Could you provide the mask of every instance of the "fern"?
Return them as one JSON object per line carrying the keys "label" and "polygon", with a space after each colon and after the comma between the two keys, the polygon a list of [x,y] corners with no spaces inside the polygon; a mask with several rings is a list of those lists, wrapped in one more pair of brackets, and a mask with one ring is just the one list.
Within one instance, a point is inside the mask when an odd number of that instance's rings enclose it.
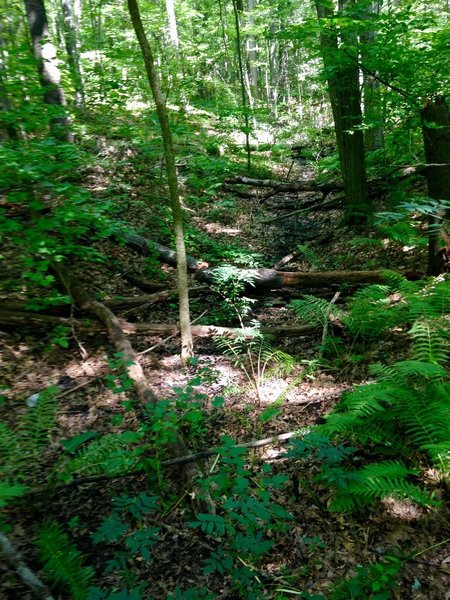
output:
{"label": "fern", "polygon": [[[350,311],[346,322],[350,330],[371,336],[377,335],[389,327],[407,326],[411,342],[408,359],[389,364],[372,364],[370,370],[376,382],[356,387],[352,392],[345,394],[323,425],[318,426],[317,431],[337,442],[348,442],[361,444],[377,455],[391,453],[413,463],[425,459],[448,475],[450,460],[450,384],[447,368],[449,357],[449,331],[446,311],[450,305],[450,286],[448,281],[435,279],[422,282],[410,282],[397,273],[385,272],[386,285],[369,286],[357,292],[350,302]],[[331,505],[334,509],[347,510],[364,505],[376,499],[389,496],[408,497],[418,502],[429,503],[428,497],[407,479],[412,472],[400,464],[382,462],[358,471],[349,469],[324,467],[321,477],[336,490]]]}
{"label": "fern", "polygon": [[75,457],[66,464],[58,477],[63,480],[68,480],[76,473],[84,475],[107,474],[112,476],[119,475],[136,468],[145,449],[143,446],[136,447],[136,442],[142,441],[140,434],[127,432],[122,434],[109,434],[93,441],[87,446],[80,449]]}
{"label": "fern", "polygon": [[323,262],[316,252],[308,246],[304,244],[297,245],[297,250],[300,255],[312,266],[319,269],[324,270],[325,266]]}
{"label": "fern", "polygon": [[34,407],[28,409],[26,413],[21,419],[15,434],[15,453],[10,463],[10,467],[17,477],[21,479],[28,475],[35,476],[42,455],[43,449],[47,447],[51,438],[51,434],[55,426],[57,404],[54,393],[54,388],[49,388],[41,393],[38,404]]}
{"label": "fern", "polygon": [[363,507],[377,500],[392,497],[399,499],[407,498],[423,505],[431,503],[430,497],[417,486],[407,481],[408,477],[415,474],[414,470],[409,469],[402,463],[398,461],[385,461],[367,466],[358,470],[330,469],[319,475],[319,479],[328,481],[335,489],[335,493],[329,504],[331,509],[337,511],[350,511],[357,507]]}
{"label": "fern", "polygon": [[413,340],[413,353],[419,360],[439,365],[447,363],[449,355],[449,341],[445,331],[440,325],[440,323],[424,321],[416,321],[409,332]]}
{"label": "fern", "polygon": [[14,471],[15,461],[18,455],[16,435],[6,424],[0,422],[0,468],[2,472],[7,475]]}
{"label": "fern", "polygon": [[88,589],[94,574],[92,567],[83,566],[83,557],[79,551],[70,541],[68,537],[59,524],[49,521],[40,530],[36,543],[40,550],[41,556],[44,562],[44,570],[57,584],[67,586],[71,592],[71,597],[75,600],[83,600],[87,597]]}
{"label": "fern", "polygon": [[290,304],[299,319],[311,325],[324,325],[330,317],[339,318],[345,321],[345,313],[333,304],[330,308],[330,303],[325,299],[305,294],[301,300],[293,300]]}
{"label": "fern", "polygon": [[0,481],[0,508],[4,508],[11,499],[20,497],[25,494],[28,488],[25,486],[17,484],[10,484],[8,480],[4,481]]}
{"label": "fern", "polygon": [[290,355],[280,350],[272,348],[270,344],[263,335],[256,332],[250,340],[244,337],[239,337],[232,339],[222,336],[218,336],[214,338],[215,344],[222,352],[233,360],[233,364],[242,369],[248,381],[255,389],[259,401],[261,401],[261,386],[269,370],[274,374],[281,376],[291,373],[295,363],[294,358]]}

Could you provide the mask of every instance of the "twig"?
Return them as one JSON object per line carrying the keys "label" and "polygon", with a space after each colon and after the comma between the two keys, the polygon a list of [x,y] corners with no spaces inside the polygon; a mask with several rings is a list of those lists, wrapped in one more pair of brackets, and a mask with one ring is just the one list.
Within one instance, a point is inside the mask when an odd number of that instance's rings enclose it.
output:
{"label": "twig", "polygon": [[[80,477],[74,479],[70,481],[55,486],[55,489],[59,490],[84,484],[93,484],[99,482],[111,480],[127,478],[140,475],[146,475],[142,468],[113,476],[106,474],[102,474]],[[210,457],[216,455],[219,457],[223,452],[223,448],[219,447],[214,447],[192,454],[188,454],[172,459],[168,459],[161,462],[161,466],[165,467],[183,464]],[[296,435],[298,431],[291,431],[266,438],[242,443],[234,445],[230,448],[257,448],[280,442],[287,441]],[[24,495],[31,495],[49,492],[48,486],[42,486],[31,490]]]}
{"label": "twig", "polygon": [[24,585],[25,585],[36,594],[36,597],[45,600],[55,600],[46,585],[42,583],[38,577],[35,574],[27,565],[19,552],[4,533],[0,532],[0,548],[10,565],[14,568]]}
{"label": "twig", "polygon": [[[155,344],[149,348],[141,352],[137,353],[137,357],[142,356],[146,354],[160,346],[164,344],[171,339],[175,338],[179,335],[179,331],[176,331],[176,332],[170,335],[159,342]],[[202,314],[192,321],[192,325],[193,324],[200,320],[208,311],[206,309]]]}
{"label": "twig", "polygon": [[336,203],[336,197],[334,199],[314,205],[292,211],[272,218],[259,221],[260,224],[269,224],[275,222],[279,220],[285,219],[295,215],[320,209],[327,207]]}

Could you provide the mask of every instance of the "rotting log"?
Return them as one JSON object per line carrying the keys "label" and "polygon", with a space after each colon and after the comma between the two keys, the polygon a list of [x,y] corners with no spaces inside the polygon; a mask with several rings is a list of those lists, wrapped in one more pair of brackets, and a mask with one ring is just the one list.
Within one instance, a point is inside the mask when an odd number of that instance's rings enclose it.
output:
{"label": "rotting log", "polygon": [[[135,250],[143,256],[154,256],[160,261],[175,267],[177,266],[177,256],[175,251],[168,248],[155,242],[148,240],[144,237],[137,234],[131,234],[120,230],[116,235],[119,239],[123,240],[127,247]],[[207,267],[208,263],[196,260],[196,259],[187,255],[187,266],[190,271],[195,271]]]}
{"label": "rotting log", "polygon": [[[172,299],[176,300],[178,293],[176,289],[170,290],[171,289],[143,295],[101,300],[103,304],[112,310],[117,309],[121,310],[143,306],[148,306]],[[28,309],[30,302],[22,301],[1,302],[1,310],[12,312],[24,313],[32,315],[35,311]],[[68,304],[60,304],[62,305],[44,306],[35,314],[42,315],[55,315],[63,317],[69,315],[72,307]],[[190,296],[198,295],[205,291],[211,292],[208,286],[203,285],[190,288]]]}
{"label": "rotting log", "polygon": [[[261,268],[259,269],[250,269],[246,270],[249,276],[253,276],[252,287],[257,290],[266,290],[277,289],[285,287],[296,288],[318,288],[334,285],[354,285],[380,283],[384,281],[384,271],[339,271],[317,272],[288,272],[278,271],[274,269]],[[212,282],[214,279],[215,269],[203,269],[196,273],[196,278],[201,281],[208,282]],[[414,279],[419,279],[422,274],[414,273],[403,273],[407,278]]]}
{"label": "rotting log", "polygon": [[277,192],[318,192],[325,196],[334,191],[342,191],[344,186],[340,183],[336,183],[318,184],[314,182],[308,182],[304,181],[300,182],[286,181],[286,182],[268,179],[256,179],[245,177],[230,177],[225,180],[225,185],[238,184],[256,187],[271,188],[275,188]]}
{"label": "rotting log", "polygon": [[[286,287],[295,288],[311,288],[335,285],[355,285],[380,283],[384,281],[383,271],[339,271],[317,272],[286,272],[265,268],[258,269],[245,269],[246,273],[253,277],[252,286],[248,289],[259,290],[268,290]],[[209,284],[214,283],[217,272],[217,268],[207,268],[207,264],[188,256],[188,263],[189,269],[195,272],[195,278],[202,282]],[[150,255],[153,243],[142,236],[133,235],[134,242],[130,247],[145,255]],[[160,249],[165,249],[159,255],[160,260],[164,261],[172,265],[176,264],[175,252],[158,244]],[[409,279],[414,280],[420,279],[423,275],[421,272],[399,272]]]}
{"label": "rotting log", "polygon": [[[47,327],[54,327],[60,325],[91,333],[108,331],[106,325],[97,321],[90,322],[81,319],[67,318],[33,312],[0,310],[0,323],[8,325]],[[175,335],[179,333],[178,326],[174,324],[132,323],[116,317],[118,323],[123,333],[127,335]],[[226,336],[231,338],[240,337],[252,338],[255,334],[255,329],[246,329],[208,325],[192,325],[192,334],[198,337]],[[270,335],[276,337],[293,337],[309,335],[318,331],[317,327],[306,325],[259,327],[258,332],[264,335]]]}
{"label": "rotting log", "polygon": [[[150,385],[139,362],[137,355],[122,328],[121,322],[110,309],[100,302],[92,299],[87,291],[68,269],[60,263],[53,263],[52,266],[58,278],[69,295],[82,312],[90,314],[100,321],[106,328],[108,335],[116,350],[120,355],[124,370],[133,384],[133,388],[140,402],[144,407],[148,404],[155,405],[158,401],[158,397]],[[197,508],[202,511],[214,512],[214,506],[208,492],[199,485],[197,480],[203,475],[197,463],[187,463],[183,469],[184,480],[188,487],[192,488],[196,496],[194,502]],[[180,435],[176,432],[173,439],[168,444],[169,449],[178,457],[189,454],[188,449]]]}

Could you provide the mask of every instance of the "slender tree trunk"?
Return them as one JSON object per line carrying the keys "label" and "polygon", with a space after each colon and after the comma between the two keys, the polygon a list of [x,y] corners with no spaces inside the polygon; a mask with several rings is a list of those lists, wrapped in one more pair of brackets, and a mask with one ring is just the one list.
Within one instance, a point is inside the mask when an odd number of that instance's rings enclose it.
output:
{"label": "slender tree trunk", "polygon": [[[256,63],[257,57],[257,43],[254,35],[250,34],[247,38],[246,47],[247,45],[247,56],[249,80],[249,88],[254,102],[258,97],[258,68]],[[248,23],[250,28],[254,25],[254,18],[253,13],[256,4],[255,0],[247,0]]]}
{"label": "slender tree trunk", "polygon": [[184,242],[183,223],[183,214],[180,200],[175,160],[175,155],[167,110],[163,96],[151,49],[144,31],[138,7],[137,0],[127,0],[129,10],[133,26],[141,49],[149,84],[151,88],[156,107],[160,125],[164,149],[169,190],[177,255],[177,278],[179,298],[179,309],[181,340],[182,344],[181,353],[181,359],[184,365],[193,354],[193,345],[190,324],[186,251]]}
{"label": "slender tree trunk", "polygon": [[0,21],[0,109],[2,113],[0,117],[0,129],[3,129],[7,136],[11,140],[16,140],[18,137],[18,132],[11,118],[11,105],[6,83],[5,55],[4,54],[5,46],[2,27],[2,23]]}
{"label": "slender tree trunk", "polygon": [[68,61],[71,73],[73,86],[75,91],[75,106],[82,111],[85,107],[85,97],[81,71],[80,66],[78,43],[78,33],[76,25],[75,9],[72,0],[61,0],[61,6],[63,15],[64,29],[64,37],[66,49],[68,56]]}
{"label": "slender tree trunk", "polygon": [[[342,53],[339,49],[337,33],[328,27],[322,26],[320,33],[320,44],[322,57],[327,74],[328,88],[333,115],[336,138],[346,197],[346,209],[345,222],[349,224],[360,224],[366,222],[371,213],[371,206],[368,198],[363,134],[360,128],[362,120],[359,85],[359,73],[357,65]],[[328,0],[314,0],[319,20],[328,19],[334,15],[333,4]]]}
{"label": "slender tree trunk", "polygon": [[[438,97],[433,100],[428,100],[421,112],[425,154],[427,165],[426,174],[428,185],[428,193],[431,198],[438,200],[450,200],[450,115],[448,106],[444,97]],[[428,275],[439,275],[443,270],[447,270],[444,264],[442,253],[439,247],[439,229],[436,217],[430,217],[429,222]],[[446,217],[450,217],[449,210]]]}
{"label": "slender tree trunk", "polygon": [[[366,150],[375,150],[383,148],[384,144],[384,120],[382,112],[382,107],[381,84],[373,75],[363,71],[363,92],[364,118],[367,125],[364,137]],[[373,29],[365,31],[361,36],[361,59],[362,63],[368,62],[366,57],[369,53],[371,45],[375,43],[376,33]],[[371,15],[378,15],[381,8],[381,0],[375,0],[374,2],[370,2],[366,13],[365,18],[369,19]]]}
{"label": "slender tree trunk", "polygon": [[240,79],[242,103],[242,109],[244,114],[247,160],[247,168],[249,172],[251,168],[251,159],[250,140],[249,136],[250,132],[248,108],[247,104],[245,78],[242,53],[239,18],[239,11],[242,11],[242,5],[241,0],[233,0],[233,8],[235,19],[236,37],[237,53]]}
{"label": "slender tree trunk", "polygon": [[60,85],[61,77],[56,60],[56,49],[50,40],[48,23],[44,0],[25,0],[25,6],[30,32],[34,55],[36,59],[40,81],[44,91],[43,99],[46,104],[54,108],[51,112],[50,125],[51,131],[55,138],[66,141],[74,141],[69,129],[69,121],[65,111],[66,101],[64,92]]}
{"label": "slender tree trunk", "polygon": [[174,4],[174,0],[165,0],[166,12],[168,21],[169,31],[169,37],[172,45],[177,49],[179,48],[179,39],[177,23]]}

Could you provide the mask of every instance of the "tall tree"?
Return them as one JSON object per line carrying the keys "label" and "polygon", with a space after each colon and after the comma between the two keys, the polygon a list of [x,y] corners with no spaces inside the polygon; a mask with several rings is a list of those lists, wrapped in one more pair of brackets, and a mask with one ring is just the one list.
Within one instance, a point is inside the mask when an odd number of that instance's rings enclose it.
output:
{"label": "tall tree", "polygon": [[25,6],[30,32],[34,55],[37,62],[38,73],[44,92],[43,99],[46,104],[53,108],[50,119],[51,133],[57,138],[66,141],[74,141],[69,129],[69,121],[65,110],[66,101],[63,89],[60,85],[61,77],[56,58],[56,49],[50,39],[48,22],[44,0],[25,0]]}
{"label": "tall tree", "polygon": [[181,341],[181,361],[185,365],[193,353],[193,345],[191,332],[188,288],[187,263],[183,227],[183,212],[181,207],[174,149],[167,108],[162,93],[158,74],[155,65],[152,51],[147,39],[142,23],[138,5],[136,0],[127,0],[129,11],[134,29],[141,49],[147,76],[155,103],[160,125],[165,155],[165,159],[168,182],[177,255],[177,277],[179,301],[179,310]]}
{"label": "tall tree", "polygon": [[[377,78],[377,74],[363,70],[363,96],[365,131],[365,145],[368,150],[374,150],[383,148],[384,129],[383,124],[381,83]],[[361,41],[361,60],[363,64],[370,61],[370,52],[374,45],[376,38],[376,29],[368,24],[373,22],[373,15],[379,15],[381,8],[382,0],[371,1],[368,4],[364,11],[364,20],[366,24],[365,28],[360,37]]]}
{"label": "tall tree", "polygon": [[349,224],[365,223],[372,211],[368,200],[363,133],[361,129],[362,117],[359,82],[359,72],[357,63],[350,58],[341,48],[345,34],[338,35],[335,24],[336,16],[342,16],[349,0],[340,0],[338,12],[336,14],[332,0],[314,0],[320,24],[320,49],[325,69],[334,123],[336,138],[346,197],[346,212],[345,221]]}
{"label": "tall tree", "polygon": [[[450,200],[450,114],[448,106],[444,97],[440,96],[432,100],[427,100],[421,112],[425,154],[427,165],[426,172],[429,197],[438,200]],[[430,217],[429,224],[428,269],[428,275],[438,275],[444,270],[448,270],[448,265],[443,265],[439,245],[439,228],[435,217]]]}
{"label": "tall tree", "polygon": [[85,105],[85,99],[83,83],[80,65],[79,47],[78,38],[78,28],[76,24],[76,18],[73,0],[61,0],[61,6],[63,15],[64,27],[64,38],[72,80],[75,92],[75,106],[80,109],[84,109]]}

